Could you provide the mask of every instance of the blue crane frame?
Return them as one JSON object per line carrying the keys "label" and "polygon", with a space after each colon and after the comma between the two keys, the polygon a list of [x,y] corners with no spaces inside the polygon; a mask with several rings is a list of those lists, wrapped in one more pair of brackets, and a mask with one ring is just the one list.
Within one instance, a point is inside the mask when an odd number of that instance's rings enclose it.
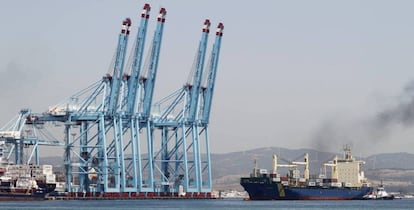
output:
{"label": "blue crane frame", "polygon": [[[219,55],[224,26],[221,22],[217,28],[215,40],[207,67],[207,74],[203,75],[204,63],[207,47],[210,24],[208,18],[204,23],[194,66],[192,80],[170,95],[155,103],[152,102],[161,49],[166,10],[161,7],[157,20],[157,24],[149,54],[149,65],[142,67],[142,62],[150,9],[150,4],[145,4],[143,9],[133,52],[132,67],[125,66],[128,39],[131,23],[130,18],[123,21],[118,43],[112,75],[107,75],[97,82],[73,95],[66,101],[51,108],[46,113],[33,113],[28,109],[22,109],[14,126],[0,128],[0,140],[10,145],[8,159],[14,154],[15,163],[31,163],[34,157],[35,164],[39,164],[38,145],[64,145],[64,162],[66,181],[65,190],[70,193],[84,192],[103,193],[177,193],[181,191],[191,193],[208,193],[212,191],[211,167],[208,128]],[[35,130],[44,129],[43,125],[58,123],[65,127],[64,142],[42,139],[36,136]],[[33,149],[27,161],[23,161],[24,145],[30,145]],[[20,133],[31,128],[33,136],[9,136],[1,134]],[[130,69],[130,76],[123,72]],[[151,109],[157,107],[157,113]],[[204,77],[206,84],[202,83]]]}

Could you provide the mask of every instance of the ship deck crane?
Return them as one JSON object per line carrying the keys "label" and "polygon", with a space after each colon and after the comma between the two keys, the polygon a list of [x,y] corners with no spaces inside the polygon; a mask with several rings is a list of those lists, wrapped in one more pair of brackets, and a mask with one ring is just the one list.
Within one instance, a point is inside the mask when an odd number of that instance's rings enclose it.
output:
{"label": "ship deck crane", "polygon": [[273,155],[273,173],[276,174],[277,174],[277,168],[280,167],[291,168],[295,168],[295,170],[298,166],[299,165],[304,165],[304,178],[308,180],[309,178],[309,154],[307,153],[305,153],[304,157],[304,161],[290,161],[290,164],[278,164],[278,160],[277,155]]}
{"label": "ship deck crane", "polygon": [[331,167],[332,171],[332,178],[337,179],[338,179],[338,175],[337,164],[338,158],[339,157],[335,156],[333,161],[329,161],[328,163],[325,163],[323,164],[324,168],[325,177],[327,173],[326,168],[327,167]]}
{"label": "ship deck crane", "polygon": [[273,157],[273,174],[277,174],[278,170],[278,167],[291,168],[297,168],[298,165],[296,164],[279,164],[278,161],[278,156],[274,154],[272,157]]}
{"label": "ship deck crane", "polygon": [[307,181],[309,178],[309,173],[310,175],[309,168],[309,154],[307,153],[305,153],[304,157],[304,161],[301,162],[297,161],[293,161],[292,164],[303,165],[304,165],[305,169],[304,167],[304,177]]}

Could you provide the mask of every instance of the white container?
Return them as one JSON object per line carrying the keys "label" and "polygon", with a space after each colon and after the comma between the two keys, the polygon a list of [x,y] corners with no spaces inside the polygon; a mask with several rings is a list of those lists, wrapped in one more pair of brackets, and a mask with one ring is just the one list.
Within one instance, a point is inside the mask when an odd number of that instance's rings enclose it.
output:
{"label": "white container", "polygon": [[182,197],[186,195],[186,192],[184,192],[184,188],[183,185],[179,185],[178,189],[178,193],[180,197]]}
{"label": "white container", "polygon": [[0,137],[7,138],[11,138],[20,139],[21,135],[20,137],[20,132],[18,131],[0,131]]}
{"label": "white container", "polygon": [[56,183],[56,179],[55,174],[50,174],[52,175],[47,175],[46,178],[46,183],[51,184]]}
{"label": "white container", "polygon": [[277,177],[272,179],[274,183],[275,182],[280,182],[281,181],[280,177]]}
{"label": "white container", "polygon": [[331,186],[334,187],[338,187],[338,188],[342,187],[342,183],[333,182],[332,184],[331,182]]}
{"label": "white container", "polygon": [[296,169],[294,170],[293,171],[294,176],[295,175],[299,175],[300,174],[300,170]]}
{"label": "white container", "polygon": [[267,169],[260,169],[260,174],[267,174],[267,172],[268,174]]}

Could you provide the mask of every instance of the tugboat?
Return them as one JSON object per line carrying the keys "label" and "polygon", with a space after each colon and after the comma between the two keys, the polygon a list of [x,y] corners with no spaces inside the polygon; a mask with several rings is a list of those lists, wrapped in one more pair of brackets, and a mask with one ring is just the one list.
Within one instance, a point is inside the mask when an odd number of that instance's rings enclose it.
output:
{"label": "tugboat", "polygon": [[372,191],[366,195],[365,194],[364,199],[369,200],[391,200],[395,199],[395,196],[387,193],[384,186],[381,180],[381,185],[374,191]]}

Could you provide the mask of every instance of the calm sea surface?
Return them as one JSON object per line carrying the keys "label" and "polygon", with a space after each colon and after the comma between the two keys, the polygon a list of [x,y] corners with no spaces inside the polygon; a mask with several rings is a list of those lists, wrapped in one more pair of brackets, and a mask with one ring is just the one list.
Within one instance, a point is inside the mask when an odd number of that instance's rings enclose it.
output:
{"label": "calm sea surface", "polygon": [[262,209],[285,209],[289,210],[304,209],[333,209],[337,210],[360,209],[383,209],[392,210],[390,209],[410,210],[414,209],[414,199],[408,199],[385,201],[378,200],[364,201],[245,201],[237,199],[226,199],[222,200],[115,200],[93,201],[60,201],[10,202],[0,202],[0,210],[12,209],[15,210],[20,209],[43,210],[56,209],[87,210],[115,209],[120,210],[126,210],[149,209],[153,210],[162,209],[174,209],[178,210],[185,209],[218,209],[222,210],[227,209],[253,209],[257,210]]}

